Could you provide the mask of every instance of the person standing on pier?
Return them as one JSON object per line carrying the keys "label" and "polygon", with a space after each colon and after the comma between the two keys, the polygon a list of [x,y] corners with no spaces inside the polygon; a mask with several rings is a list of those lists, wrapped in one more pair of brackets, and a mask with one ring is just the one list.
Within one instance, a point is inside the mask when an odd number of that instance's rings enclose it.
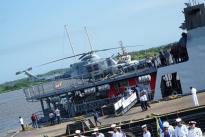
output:
{"label": "person standing on pier", "polygon": [[146,124],[142,126],[143,132],[143,137],[151,137],[151,134],[147,128],[147,125]]}
{"label": "person standing on pier", "polygon": [[99,132],[99,130],[96,126],[96,128],[94,128],[94,133],[93,134],[94,136],[92,137],[104,137],[104,134]]}
{"label": "person standing on pier", "polygon": [[147,92],[144,88],[141,92],[140,100],[141,104],[142,111],[145,111],[149,108],[147,107],[151,108],[151,107],[148,102],[147,95],[146,96]]}
{"label": "person standing on pier", "polygon": [[118,133],[119,131],[119,137],[126,137],[125,131],[124,133],[119,125],[117,128],[116,126]]}
{"label": "person standing on pier", "polygon": [[196,127],[196,122],[194,121],[190,121],[189,123],[190,127],[188,133],[188,137],[202,137],[202,133],[201,129]]}
{"label": "person standing on pier", "polygon": [[113,137],[122,137],[120,133],[120,131],[119,133],[116,127],[116,124],[112,124],[111,127],[113,131],[112,136]]}
{"label": "person standing on pier", "polygon": [[54,125],[55,123],[54,124],[55,118],[54,113],[52,112],[49,113],[50,125]]}
{"label": "person standing on pier", "polygon": [[93,115],[96,126],[97,126],[97,124],[98,122],[101,126],[101,122],[98,120],[99,116],[97,111],[93,111],[93,114],[91,115]]}
{"label": "person standing on pier", "polygon": [[80,130],[76,130],[75,132],[76,136],[73,137],[84,137],[86,136],[81,135],[81,131]]}
{"label": "person standing on pier", "polygon": [[175,136],[178,137],[187,137],[188,133],[188,127],[187,129],[186,125],[182,124],[182,122],[181,118],[177,118],[176,120],[177,126],[175,128]]}
{"label": "person standing on pier", "polygon": [[24,121],[22,117],[20,115],[19,117],[19,121],[21,125],[22,129],[22,131],[25,131],[24,125]]}
{"label": "person standing on pier", "polygon": [[33,114],[32,115],[31,117],[32,123],[33,128],[38,128],[38,120],[37,115]]}
{"label": "person standing on pier", "polygon": [[60,121],[61,117],[60,114],[60,110],[57,108],[56,107],[55,114],[57,118],[57,123],[60,124],[61,120]]}
{"label": "person standing on pier", "polygon": [[175,137],[174,128],[172,125],[170,125],[168,121],[165,121],[163,124],[163,128],[164,126],[163,131],[160,135],[160,137]]}
{"label": "person standing on pier", "polygon": [[197,96],[197,92],[196,88],[190,87],[191,92],[192,94],[192,98],[194,106],[199,106],[199,104]]}
{"label": "person standing on pier", "polygon": [[140,102],[142,111],[145,111],[146,109],[145,102],[144,99],[145,101],[143,94],[143,92],[140,92]]}

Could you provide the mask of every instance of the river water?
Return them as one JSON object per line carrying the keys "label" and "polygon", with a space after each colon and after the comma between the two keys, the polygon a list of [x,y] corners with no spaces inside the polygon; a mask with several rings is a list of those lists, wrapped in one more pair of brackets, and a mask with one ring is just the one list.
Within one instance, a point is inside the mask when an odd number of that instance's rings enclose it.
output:
{"label": "river water", "polygon": [[27,124],[31,123],[31,122],[30,118],[32,113],[42,110],[39,102],[27,102],[24,95],[23,90],[16,90],[18,91],[14,91],[6,93],[0,94],[0,136],[4,136],[10,133],[20,129],[20,124],[18,118],[20,116],[22,116],[24,119],[24,123]]}

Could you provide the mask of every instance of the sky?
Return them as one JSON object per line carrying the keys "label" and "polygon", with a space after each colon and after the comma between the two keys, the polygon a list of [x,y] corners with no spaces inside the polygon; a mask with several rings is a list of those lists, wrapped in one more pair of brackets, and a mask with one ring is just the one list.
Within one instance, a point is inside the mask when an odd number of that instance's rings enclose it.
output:
{"label": "sky", "polygon": [[[184,17],[182,11],[185,6],[184,3],[189,0],[112,0],[17,0],[0,0],[0,60],[1,64],[0,79],[0,83],[18,79],[25,77],[24,75],[14,75],[18,71],[23,70],[29,67],[33,67],[32,73],[37,74],[47,72],[54,69],[69,67],[69,63],[74,63],[75,59],[70,59],[60,62],[42,67],[35,67],[35,66],[57,59],[73,55],[65,32],[64,25],[68,24],[68,30],[75,53],[80,53],[89,51],[89,44],[84,29],[86,25],[93,49],[101,49],[115,47],[119,46],[119,41],[122,40],[124,45],[144,45],[137,47],[128,49],[128,51],[135,51],[145,49],[162,45],[177,41],[180,37],[182,30],[178,28],[184,20]],[[120,51],[110,51],[98,54],[101,56],[106,58]]]}

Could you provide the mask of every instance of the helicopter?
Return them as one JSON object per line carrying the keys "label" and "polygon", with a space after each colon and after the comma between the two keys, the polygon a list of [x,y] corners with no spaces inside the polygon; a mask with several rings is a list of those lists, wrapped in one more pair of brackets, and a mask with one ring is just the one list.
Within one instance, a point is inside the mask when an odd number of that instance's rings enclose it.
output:
{"label": "helicopter", "polygon": [[[77,54],[76,55],[70,56],[52,61],[39,65],[39,67],[40,67],[53,63],[71,58],[78,57],[79,55],[79,62],[74,63],[70,65],[69,71],[68,71],[63,74],[59,76],[54,77],[54,79],[63,79],[67,78],[80,79],[89,79],[96,80],[112,75],[120,73],[120,69],[126,66],[127,66],[138,63],[138,61],[133,61],[131,60],[131,56],[126,53],[124,45],[119,47],[109,48],[108,49],[94,50],[89,52]],[[42,77],[38,77],[29,72],[34,68],[30,67],[28,69],[21,71],[16,72],[16,76],[23,73],[27,75],[31,80],[31,81],[38,82],[50,81],[52,79],[47,79]],[[99,57],[96,53],[110,50],[114,50],[115,49],[120,49],[122,50],[122,54],[118,53],[118,55],[105,58],[103,58]],[[129,47],[135,47],[133,46],[126,46]]]}
{"label": "helicopter", "polygon": [[[33,67],[29,67],[28,69],[21,71],[16,72],[16,76],[23,73],[27,75],[32,81],[37,82],[44,82],[53,80],[64,79],[69,79],[67,78],[74,79],[84,79],[95,80],[93,81],[99,80],[103,78],[110,77],[110,76],[122,73],[123,67],[132,65],[138,63],[138,61],[132,61],[130,56],[126,50],[127,47],[131,47],[142,46],[144,45],[125,46],[124,47],[122,41],[119,42],[120,46],[111,48],[97,50],[93,50],[87,31],[86,27],[84,28],[89,42],[90,47],[90,51],[85,53],[75,54],[70,38],[69,34],[67,30],[67,26],[65,24],[65,28],[66,32],[73,54],[74,55],[55,60],[39,65],[37,66],[40,67],[53,63],[72,58],[78,58],[79,61],[70,65],[69,71],[65,72],[65,73],[58,76],[55,76],[51,78],[40,78],[30,73],[29,71],[31,71]],[[123,53],[118,53],[118,55],[105,58],[101,58],[96,54],[99,52],[104,52],[110,50],[115,50],[117,49],[121,49]]]}

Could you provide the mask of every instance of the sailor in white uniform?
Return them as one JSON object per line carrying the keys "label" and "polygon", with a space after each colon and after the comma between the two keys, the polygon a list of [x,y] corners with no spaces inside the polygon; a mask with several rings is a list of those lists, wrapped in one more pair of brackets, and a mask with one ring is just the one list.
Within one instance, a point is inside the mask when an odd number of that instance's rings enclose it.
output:
{"label": "sailor in white uniform", "polygon": [[196,122],[194,121],[190,121],[189,123],[190,127],[188,133],[188,137],[202,137],[202,133],[201,129],[196,127]]}
{"label": "sailor in white uniform", "polygon": [[175,136],[178,137],[187,137],[188,133],[188,129],[186,125],[182,124],[182,122],[181,118],[177,118],[176,120],[177,126],[175,128]]}
{"label": "sailor in white uniform", "polygon": [[94,133],[92,133],[96,136],[94,137],[104,137],[104,134],[99,132],[99,130],[96,126],[96,128],[94,128]]}
{"label": "sailor in white uniform", "polygon": [[192,98],[194,106],[199,106],[198,98],[197,97],[197,93],[196,95],[197,91],[195,88],[191,87],[190,88],[192,94]]}
{"label": "sailor in white uniform", "polygon": [[120,136],[118,137],[126,137],[126,136],[125,132],[122,131],[120,126],[118,126],[117,128],[116,126],[118,133],[119,131]]}
{"label": "sailor in white uniform", "polygon": [[151,133],[148,131],[146,123],[145,125],[142,125],[143,133],[143,137],[151,137]]}
{"label": "sailor in white uniform", "polygon": [[127,97],[129,97],[133,92],[133,91],[129,86],[126,90]]}
{"label": "sailor in white uniform", "polygon": [[75,130],[76,136],[73,137],[86,137],[82,135],[81,136],[81,131],[80,130],[76,130],[76,132]]}
{"label": "sailor in white uniform", "polygon": [[112,124],[111,127],[113,130],[113,132],[112,137],[121,137],[121,135],[118,131],[116,127],[116,124]]}
{"label": "sailor in white uniform", "polygon": [[166,121],[164,122],[163,123],[164,130],[160,135],[160,137],[165,137],[166,135],[164,134],[168,134],[169,137],[175,137],[174,127],[173,126],[169,124],[170,123]]}

